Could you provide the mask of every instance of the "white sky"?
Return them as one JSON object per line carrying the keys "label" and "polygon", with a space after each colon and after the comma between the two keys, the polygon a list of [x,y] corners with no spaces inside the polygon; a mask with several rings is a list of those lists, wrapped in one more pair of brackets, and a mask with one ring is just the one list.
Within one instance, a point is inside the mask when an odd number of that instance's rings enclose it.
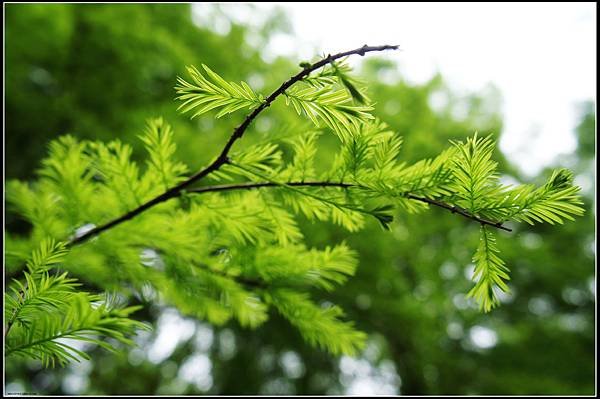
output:
{"label": "white sky", "polygon": [[[427,81],[438,70],[457,94],[480,91],[490,82],[499,87],[503,98],[504,132],[501,147],[527,174],[533,174],[559,154],[571,152],[576,144],[573,130],[578,120],[577,102],[596,98],[596,3],[348,3],[255,3],[258,11],[280,7],[287,11],[294,29],[294,36],[280,36],[273,39],[266,50],[307,60],[320,53],[332,53],[357,47],[363,44],[400,44],[403,52],[392,54],[392,58],[398,61],[401,73],[408,80],[415,83]],[[238,4],[220,5],[227,13],[244,22],[256,20],[256,15]],[[243,13],[254,15],[244,19]]]}

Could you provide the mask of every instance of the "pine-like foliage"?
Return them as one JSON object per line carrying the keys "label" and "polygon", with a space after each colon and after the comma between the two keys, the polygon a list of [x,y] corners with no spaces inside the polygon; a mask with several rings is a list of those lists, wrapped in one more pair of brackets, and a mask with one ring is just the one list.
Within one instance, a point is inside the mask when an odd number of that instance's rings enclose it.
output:
{"label": "pine-like foliage", "polygon": [[187,167],[185,164],[172,160],[176,150],[176,146],[173,142],[173,132],[170,126],[161,118],[153,120],[149,121],[146,131],[140,138],[144,143],[149,155],[147,174],[144,178],[154,184],[158,181],[162,182],[162,187],[158,190],[157,194],[181,182],[185,173],[187,172]]}
{"label": "pine-like foliage", "polygon": [[261,104],[264,100],[262,96],[256,94],[245,81],[238,85],[233,82],[228,82],[214,72],[207,66],[203,64],[202,67],[204,69],[206,76],[193,66],[188,67],[188,71],[192,79],[193,83],[189,83],[182,78],[178,78],[178,84],[176,88],[179,100],[183,101],[179,108],[182,113],[194,110],[192,118],[200,115],[217,108],[222,108],[216,116],[218,118],[242,108],[248,107],[250,108]]}
{"label": "pine-like foliage", "polygon": [[497,305],[498,301],[494,290],[499,289],[505,292],[509,291],[506,281],[509,280],[508,269],[505,265],[503,260],[498,256],[499,251],[496,245],[496,240],[493,233],[487,230],[485,226],[481,226],[479,245],[473,259],[475,266],[474,277],[476,284],[468,294],[476,299],[484,311],[490,311],[493,307]]}
{"label": "pine-like foliage", "polygon": [[285,93],[288,105],[292,105],[299,115],[305,114],[317,127],[321,127],[321,122],[334,131],[343,142],[349,139],[348,133],[353,129],[358,128],[361,122],[373,118],[369,111],[372,111],[373,107],[362,105],[352,105],[352,95],[345,90],[341,89],[334,89],[330,86],[326,86],[319,88],[309,86],[297,89],[291,89]]}
{"label": "pine-like foliage", "polygon": [[9,287],[9,292],[5,293],[5,336],[6,342],[5,355],[15,355],[40,360],[44,366],[63,365],[72,360],[89,359],[88,355],[77,347],[74,341],[97,345],[112,351],[117,349],[103,339],[108,337],[128,345],[134,344],[129,337],[136,329],[147,328],[144,324],[127,317],[140,307],[122,307],[112,301],[105,295],[95,295],[79,291],[77,280],[67,276],[67,272],[57,272],[56,268],[64,259],[67,254],[64,243],[56,243],[50,239],[42,241],[39,248],[26,263],[28,269],[24,273],[24,282],[16,280]]}
{"label": "pine-like foliage", "polygon": [[[493,158],[494,140],[475,135],[464,142],[455,142],[438,156],[410,164],[401,160],[402,138],[370,113],[373,108],[360,81],[351,77],[347,64],[332,62],[317,72],[307,63],[304,72],[268,97],[255,93],[246,83],[231,84],[204,65],[202,72],[190,66],[191,83],[179,77],[177,87],[182,112],[192,111],[192,117],[216,110],[216,118],[246,107],[255,110],[233,134],[221,155],[208,167],[194,174],[177,160],[172,128],[161,118],[151,121],[141,138],[149,154],[146,164],[131,161],[132,147],[117,140],[107,143],[83,141],[67,136],[54,141],[34,183],[8,182],[7,196],[11,209],[33,225],[30,238],[12,237],[11,270],[18,269],[24,248],[47,237],[69,241],[72,248],[67,255],[59,245],[36,252],[26,271],[23,283],[16,283],[12,294],[7,294],[8,314],[14,321],[8,339],[7,352],[42,359],[45,364],[61,363],[81,353],[52,337],[86,339],[105,347],[105,343],[86,334],[100,332],[122,341],[138,324],[126,318],[132,309],[113,310],[105,305],[93,306],[96,297],[79,293],[76,283],[65,274],[34,271],[30,265],[51,265],[60,258],[62,267],[82,279],[92,275],[96,285],[107,290],[127,287],[126,293],[144,298],[149,291],[159,303],[177,307],[181,313],[220,325],[232,319],[249,328],[258,327],[276,312],[296,327],[307,342],[335,354],[356,354],[364,344],[365,335],[355,330],[338,306],[321,307],[310,299],[309,290],[331,291],[341,285],[357,270],[357,254],[342,242],[323,248],[307,248],[297,219],[300,215],[314,221],[330,221],[353,233],[374,220],[387,229],[393,227],[394,212],[419,213],[432,206],[446,209],[481,226],[479,244],[475,253],[475,286],[469,293],[486,312],[498,304],[497,290],[508,291],[509,269],[501,259],[495,235],[505,221],[558,223],[583,213],[571,172],[559,169],[543,187],[501,185]],[[253,119],[275,99],[283,97],[292,110],[312,121],[316,128],[294,132],[291,137],[229,150]],[[331,132],[339,138],[339,148],[327,166],[318,170],[315,164],[321,134]],[[217,185],[192,185],[202,179]]]}

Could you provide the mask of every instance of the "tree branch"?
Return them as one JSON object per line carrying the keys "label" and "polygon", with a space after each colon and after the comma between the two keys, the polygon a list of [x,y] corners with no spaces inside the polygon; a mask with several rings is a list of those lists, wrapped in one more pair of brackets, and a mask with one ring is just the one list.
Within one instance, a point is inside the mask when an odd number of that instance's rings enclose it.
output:
{"label": "tree branch", "polygon": [[510,232],[513,230],[504,226],[503,226],[502,222],[496,222],[481,218],[468,212],[468,211],[462,208],[455,205],[451,205],[443,202],[423,197],[419,197],[411,194],[406,194],[407,198],[425,203],[446,209],[453,213],[457,213],[467,218],[478,222],[483,225],[486,225]]}
{"label": "tree branch", "polygon": [[228,191],[232,190],[251,189],[266,187],[298,186],[319,187],[341,187],[339,188],[360,187],[351,183],[337,182],[315,181],[301,181],[299,182],[288,182],[284,183],[264,182],[254,183],[256,182],[251,182],[232,184],[217,185],[201,187],[188,190],[186,190],[187,193],[200,194],[210,192]]}
{"label": "tree branch", "polygon": [[389,50],[396,50],[400,47],[395,45],[369,46],[365,45],[362,47],[333,55],[329,55],[321,60],[304,68],[302,71],[293,76],[285,82],[276,90],[272,94],[268,96],[262,104],[253,110],[233,132],[221,152],[215,160],[206,167],[193,175],[186,180],[136,208],[113,220],[103,225],[98,226],[81,235],[70,240],[67,245],[70,246],[82,243],[99,234],[135,217],[151,207],[175,197],[179,196],[182,190],[220,168],[224,164],[228,163],[228,154],[231,148],[236,141],[241,138],[252,121],[278,97],[294,84],[300,81],[314,71],[338,59],[355,54],[363,56],[368,52],[375,52]]}
{"label": "tree branch", "polygon": [[[282,187],[289,186],[296,187],[300,186],[311,187],[327,187],[350,188],[359,188],[366,189],[365,187],[349,183],[340,182],[316,181],[300,182],[273,183],[275,182],[251,182],[232,184],[216,185],[197,188],[185,191],[188,193],[199,194],[224,191],[262,188],[267,187]],[[409,199],[425,203],[449,210],[453,213],[457,213],[471,220],[499,229],[510,232],[513,230],[506,227],[501,222],[497,222],[485,219],[472,214],[463,208],[440,201],[418,196],[408,193],[403,196]]]}

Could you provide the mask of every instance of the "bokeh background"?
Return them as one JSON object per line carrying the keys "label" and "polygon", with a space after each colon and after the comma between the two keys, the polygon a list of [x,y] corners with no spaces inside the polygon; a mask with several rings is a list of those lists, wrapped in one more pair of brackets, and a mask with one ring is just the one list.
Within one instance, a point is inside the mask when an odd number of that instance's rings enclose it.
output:
{"label": "bokeh background", "polygon": [[[341,305],[358,328],[370,334],[367,347],[359,357],[334,357],[306,345],[293,328],[275,315],[254,332],[232,323],[217,328],[199,320],[181,317],[175,309],[148,302],[143,315],[156,328],[137,337],[138,347],[116,355],[94,348],[91,360],[61,369],[43,370],[34,362],[5,362],[5,392],[30,392],[44,394],[418,394],[595,394],[595,162],[596,10],[592,4],[532,5],[460,5],[326,4],[301,5],[203,4],[5,4],[5,179],[32,179],[50,140],[62,134],[104,140],[116,138],[133,145],[140,160],[144,155],[138,138],[148,118],[163,115],[175,128],[179,156],[194,169],[208,161],[221,147],[242,114],[216,120],[209,115],[192,121],[176,112],[174,87],[176,75],[185,76],[185,65],[205,63],[229,80],[245,80],[255,89],[267,94],[298,69],[298,63],[324,53],[332,53],[368,44],[401,44],[403,52],[350,60],[358,75],[369,83],[369,96],[377,103],[375,113],[404,136],[403,158],[409,162],[434,155],[448,146],[448,139],[462,139],[476,131],[493,135],[501,144],[496,156],[505,181],[543,183],[552,167],[567,166],[575,172],[587,209],[585,216],[563,226],[515,226],[514,233],[498,235],[499,246],[512,273],[511,295],[502,296],[502,307],[486,315],[464,297],[470,286],[472,249],[476,247],[477,227],[437,209],[418,216],[398,215],[390,233],[373,223],[360,233],[349,234],[330,224],[302,223],[309,246],[345,240],[361,254],[358,273],[347,285],[320,298]],[[248,136],[265,138],[294,123],[298,118],[281,104],[274,106],[251,127]],[[8,212],[5,228],[14,234],[27,234],[27,226]]]}

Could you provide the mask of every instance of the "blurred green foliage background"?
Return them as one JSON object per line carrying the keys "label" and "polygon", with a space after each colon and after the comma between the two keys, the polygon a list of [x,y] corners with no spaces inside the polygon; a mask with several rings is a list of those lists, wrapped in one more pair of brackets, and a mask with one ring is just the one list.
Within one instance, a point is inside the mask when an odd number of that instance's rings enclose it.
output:
{"label": "blurred green foliage background", "polygon": [[[43,394],[318,394],[370,393],[397,394],[593,394],[595,390],[595,284],[594,191],[595,103],[581,104],[577,151],[555,162],[573,169],[584,188],[587,215],[563,226],[516,226],[514,233],[499,234],[499,246],[512,273],[512,295],[504,297],[502,307],[485,315],[463,297],[470,287],[471,251],[477,241],[477,227],[437,208],[418,216],[398,215],[390,233],[373,223],[360,233],[349,234],[328,223],[303,224],[309,246],[345,240],[360,253],[360,268],[347,285],[321,298],[341,305],[359,328],[370,335],[368,346],[360,358],[336,358],[307,346],[287,323],[274,315],[268,323],[254,331],[241,329],[235,322],[218,329],[201,321],[185,319],[156,303],[147,305],[143,316],[156,325],[153,332],[139,337],[140,347],[116,356],[94,348],[91,361],[61,369],[42,370],[33,362],[7,362],[5,392],[33,392]],[[5,110],[6,178],[32,179],[49,141],[62,134],[105,140],[117,137],[135,147],[142,158],[141,143],[137,138],[149,117],[164,116],[175,129],[179,155],[194,170],[216,155],[242,114],[216,120],[209,115],[192,121],[176,112],[174,87],[176,75],[184,75],[185,65],[205,63],[229,80],[245,80],[262,93],[268,93],[298,69],[299,60],[278,58],[267,61],[261,53],[272,34],[289,31],[289,20],[280,12],[273,12],[260,27],[241,26],[232,21],[226,33],[217,33],[201,22],[225,17],[218,5],[202,8],[203,15],[194,23],[190,5],[142,4],[10,4],[5,6]],[[374,57],[367,58],[357,74],[370,84],[369,96],[377,103],[376,114],[404,136],[403,154],[408,162],[434,155],[448,146],[448,139],[459,139],[478,131],[500,137],[502,126],[497,89],[460,98],[451,92],[440,75],[421,85],[408,84],[398,72],[396,63]],[[252,126],[240,146],[282,132],[299,121],[292,111],[276,104]],[[507,178],[523,181],[524,177],[497,152],[496,157]],[[7,213],[6,229],[24,235],[28,229],[13,215]],[[445,108],[431,107],[434,95],[448,98]],[[540,184],[548,177],[548,168],[534,182]],[[457,106],[468,109],[467,114],[456,113]]]}

